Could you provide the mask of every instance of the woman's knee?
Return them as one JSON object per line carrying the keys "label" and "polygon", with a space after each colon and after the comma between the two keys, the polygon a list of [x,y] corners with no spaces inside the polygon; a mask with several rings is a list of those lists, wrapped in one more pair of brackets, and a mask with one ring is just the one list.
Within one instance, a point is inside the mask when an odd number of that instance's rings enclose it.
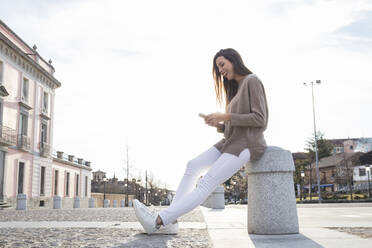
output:
{"label": "woman's knee", "polygon": [[194,159],[192,160],[190,160],[187,164],[186,169],[186,173],[190,175],[192,175],[199,174],[201,171],[201,165]]}

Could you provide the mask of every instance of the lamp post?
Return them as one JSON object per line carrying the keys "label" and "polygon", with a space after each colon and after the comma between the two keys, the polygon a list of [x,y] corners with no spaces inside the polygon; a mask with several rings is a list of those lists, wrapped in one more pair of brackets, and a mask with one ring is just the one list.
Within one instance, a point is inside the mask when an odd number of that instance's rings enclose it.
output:
{"label": "lamp post", "polygon": [[301,171],[301,175],[300,190],[300,198],[301,202],[303,197],[302,196],[302,185],[304,181],[304,177],[305,175],[304,171]]}
{"label": "lamp post", "polygon": [[370,182],[370,167],[369,166],[367,167],[366,168],[368,179],[368,186],[369,198],[371,198]]}
{"label": "lamp post", "polygon": [[137,190],[136,190],[138,194],[138,199],[140,202],[141,194],[141,184],[140,186],[141,182],[141,179],[138,179],[137,182],[136,186]]}
{"label": "lamp post", "polygon": [[236,205],[236,182],[234,181],[231,183],[233,184],[234,192],[234,202]]}
{"label": "lamp post", "polygon": [[106,185],[107,179],[104,175],[103,182],[104,180],[104,200],[106,200]]}
{"label": "lamp post", "polygon": [[[312,94],[313,115],[314,127],[315,148],[316,166],[316,172],[318,188],[318,201],[320,204],[322,200],[321,197],[320,185],[319,168],[318,153],[317,138],[316,127],[315,114],[314,95],[313,88],[314,82],[309,82],[311,83],[304,83],[305,86],[307,86],[310,84],[311,84]],[[321,80],[316,80],[315,84],[320,84],[321,82]]]}
{"label": "lamp post", "polygon": [[226,188],[227,190],[226,194],[228,199],[228,203],[230,203],[231,197],[230,188],[227,184]]}

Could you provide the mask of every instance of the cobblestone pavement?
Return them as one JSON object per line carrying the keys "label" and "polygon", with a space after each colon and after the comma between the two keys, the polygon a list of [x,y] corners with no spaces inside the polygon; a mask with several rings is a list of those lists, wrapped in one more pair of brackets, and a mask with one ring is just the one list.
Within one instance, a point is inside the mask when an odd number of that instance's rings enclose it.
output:
{"label": "cobblestone pavement", "polygon": [[[13,221],[84,221],[107,222],[115,221],[130,222],[136,222],[137,220],[133,208],[86,208],[82,209],[53,209],[31,210],[24,211],[16,210],[0,210],[0,222]],[[204,222],[204,218],[200,210],[198,208],[183,216],[178,220],[181,222]],[[166,207],[155,207],[156,211]]]}
{"label": "cobblestone pavement", "polygon": [[212,246],[206,229],[202,230],[190,229],[181,229],[178,235],[153,235],[149,236],[133,229],[94,228],[62,228],[10,228],[6,229],[2,228],[0,231],[0,247],[84,247],[88,248],[99,247],[123,247],[134,248],[161,247],[184,248],[188,247],[197,248],[211,248]]}
{"label": "cobblestone pavement", "polygon": [[[122,247],[145,248],[149,247],[202,248],[212,248],[212,242],[206,228],[180,228],[178,235],[165,235],[157,234],[149,236],[143,233],[142,228],[136,228],[134,224],[138,224],[133,208],[110,208],[106,209],[100,208],[91,209],[76,209],[56,210],[52,209],[20,211],[16,210],[4,210],[0,211],[0,222],[4,223],[17,221],[28,223],[27,228],[11,228],[6,226],[0,229],[0,248],[7,247],[87,247],[91,248],[96,247]],[[204,223],[204,218],[199,207],[179,219],[180,224],[184,222]],[[71,223],[71,221],[78,223],[87,223],[97,222],[97,226],[91,227],[63,227],[63,223]],[[130,224],[123,228],[104,227],[98,224],[110,222],[124,222]],[[33,225],[37,222],[48,221],[56,223],[52,227],[42,228]],[[157,210],[162,209],[157,206]]]}
{"label": "cobblestone pavement", "polygon": [[328,227],[329,229],[336,230],[341,232],[345,232],[349,234],[356,235],[363,238],[367,238],[372,239],[372,227]]}

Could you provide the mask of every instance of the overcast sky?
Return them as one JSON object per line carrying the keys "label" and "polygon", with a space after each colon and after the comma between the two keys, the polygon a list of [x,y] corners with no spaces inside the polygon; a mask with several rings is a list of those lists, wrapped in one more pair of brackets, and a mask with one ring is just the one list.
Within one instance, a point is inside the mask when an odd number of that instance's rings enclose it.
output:
{"label": "overcast sky", "polygon": [[127,142],[130,148],[130,161],[134,168],[132,175],[136,178],[146,170],[153,172],[155,178],[175,190],[183,174],[187,162],[220,140],[222,136],[212,128],[205,125],[198,113],[212,113],[220,110],[216,104],[215,95],[211,71],[213,55],[220,49],[232,47],[241,54],[247,67],[262,79],[267,93],[269,108],[269,125],[265,135],[268,144],[282,147],[293,152],[303,151],[307,139],[313,132],[311,89],[301,83],[321,79],[323,84],[314,87],[317,129],[325,133],[326,138],[372,137],[372,80],[371,76],[372,54],[372,1],[362,0],[319,1],[315,0],[197,1],[143,1],[95,0],[54,1],[0,0],[0,18],[30,46],[37,44],[39,54],[46,60],[52,59],[56,71],[55,76],[63,85],[56,91],[56,98],[54,126],[54,149],[92,161],[93,170],[105,170],[110,178],[115,172],[119,180],[124,178],[125,151]]}

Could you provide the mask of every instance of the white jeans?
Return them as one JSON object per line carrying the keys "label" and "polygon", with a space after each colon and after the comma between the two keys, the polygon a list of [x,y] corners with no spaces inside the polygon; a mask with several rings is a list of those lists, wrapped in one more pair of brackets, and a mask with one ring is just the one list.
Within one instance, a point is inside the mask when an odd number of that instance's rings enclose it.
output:
{"label": "white jeans", "polygon": [[[194,159],[188,162],[185,173],[179,185],[175,196],[169,208],[160,211],[159,213],[164,225],[171,223],[181,216],[192,210],[204,202],[207,198],[215,189],[219,185],[223,183],[232,176],[246,163],[250,160],[250,153],[248,149],[243,150],[238,157],[234,155],[226,153],[220,153],[213,145],[212,147]],[[195,187],[198,179],[201,175],[201,174],[208,169],[207,173],[205,174],[196,187]]]}

